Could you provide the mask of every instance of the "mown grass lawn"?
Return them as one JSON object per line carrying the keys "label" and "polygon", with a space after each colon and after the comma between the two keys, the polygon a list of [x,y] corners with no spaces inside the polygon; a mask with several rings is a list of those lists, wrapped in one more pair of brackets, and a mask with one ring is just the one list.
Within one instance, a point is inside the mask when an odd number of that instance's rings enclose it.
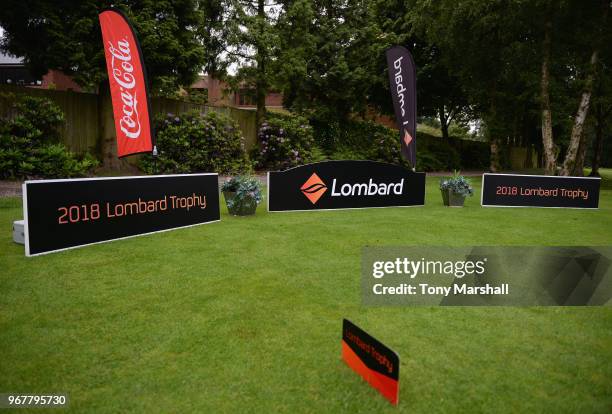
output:
{"label": "mown grass lawn", "polygon": [[[222,222],[26,259],[22,247],[11,242],[11,222],[21,217],[20,199],[0,199],[0,341],[0,392],[40,393],[69,392],[72,412],[291,412],[426,412],[610,412],[612,408],[612,308],[427,308],[365,308],[360,305],[360,256],[363,245],[610,245],[612,241],[612,171],[608,171],[598,211],[547,209],[480,208],[479,190],[463,209],[442,208],[436,178],[429,176],[426,207],[271,214],[262,205],[254,218],[231,218],[223,209]],[[341,318],[348,317],[401,354],[400,405],[395,409],[340,361]]]}

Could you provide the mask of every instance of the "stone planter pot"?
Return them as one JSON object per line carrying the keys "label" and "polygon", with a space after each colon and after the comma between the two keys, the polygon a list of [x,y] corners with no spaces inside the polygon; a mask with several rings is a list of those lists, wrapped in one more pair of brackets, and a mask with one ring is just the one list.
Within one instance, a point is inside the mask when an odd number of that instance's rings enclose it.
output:
{"label": "stone planter pot", "polygon": [[440,189],[443,201],[443,205],[445,206],[449,206],[449,190],[444,190]]}
{"label": "stone planter pot", "polygon": [[444,205],[451,207],[463,207],[466,197],[460,194],[454,192],[449,189],[445,190],[441,190]]}
{"label": "stone planter pot", "polygon": [[465,199],[466,197],[464,195],[458,194],[450,190],[448,194],[449,198],[449,206],[452,207],[463,207],[464,205]]}
{"label": "stone planter pot", "polygon": [[254,215],[256,211],[257,205],[257,201],[253,198],[246,198],[243,202],[239,204],[235,204],[230,208],[228,201],[235,199],[236,194],[235,192],[223,191],[224,198],[225,198],[228,211],[231,215],[239,216],[243,216]]}

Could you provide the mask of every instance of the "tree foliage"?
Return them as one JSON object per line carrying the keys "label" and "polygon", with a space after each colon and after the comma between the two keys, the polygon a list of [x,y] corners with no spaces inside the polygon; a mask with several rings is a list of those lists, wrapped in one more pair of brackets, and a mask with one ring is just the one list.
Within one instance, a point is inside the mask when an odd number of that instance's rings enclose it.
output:
{"label": "tree foliage", "polygon": [[[180,0],[176,1],[124,0],[116,5],[130,15],[141,40],[147,66],[157,93],[170,93],[189,83],[201,68],[214,76],[229,79],[234,89],[251,88],[255,93],[258,123],[265,118],[265,95],[271,90],[282,91],[286,108],[309,116],[318,141],[332,148],[351,118],[367,118],[374,113],[392,114],[384,50],[400,43],[412,51],[417,67],[418,115],[438,118],[445,139],[452,122],[475,121],[482,126],[491,144],[492,169],[500,168],[498,156],[507,145],[532,146],[545,155],[549,173],[577,174],[581,174],[587,148],[603,146],[612,114],[607,110],[610,79],[612,27],[608,18],[611,0],[532,0]],[[0,23],[7,31],[1,47],[21,57],[39,74],[56,67],[74,75],[81,84],[93,86],[105,77],[97,13],[108,1],[90,0],[77,3],[62,1],[10,0],[0,11]],[[226,76],[229,68],[235,68],[236,76]],[[588,142],[598,139],[597,145]]]}
{"label": "tree foliage", "polygon": [[365,112],[374,89],[382,84],[382,73],[380,61],[384,61],[385,44],[377,41],[381,34],[380,29],[376,24],[368,1],[340,1],[299,0],[285,2],[285,9],[279,21],[280,44],[276,70],[278,74],[277,82],[282,86],[286,106],[299,111],[317,111],[322,118],[345,120],[352,114]]}
{"label": "tree foliage", "polygon": [[101,10],[112,5],[125,12],[135,28],[143,51],[145,64],[151,83],[151,90],[153,94],[174,95],[180,86],[191,84],[204,62],[204,51],[196,37],[195,28],[199,21],[200,11],[193,0],[160,1],[148,0],[124,0],[120,1],[88,0],[76,2],[64,0],[5,0],[0,11],[0,25],[6,30],[0,46],[3,50],[13,55],[23,57],[33,74],[41,76],[51,69],[58,69],[72,76],[82,86],[93,89],[106,78],[104,55],[98,16]]}

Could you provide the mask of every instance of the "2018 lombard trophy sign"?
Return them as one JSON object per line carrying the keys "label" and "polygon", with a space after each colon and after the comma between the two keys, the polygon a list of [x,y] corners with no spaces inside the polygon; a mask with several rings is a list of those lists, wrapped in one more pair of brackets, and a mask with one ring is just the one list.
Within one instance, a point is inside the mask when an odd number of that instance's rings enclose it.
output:
{"label": "2018 lombard trophy sign", "polygon": [[481,206],[518,207],[539,207],[597,209],[598,205],[601,179],[594,177],[574,177],[506,174],[483,174]]}
{"label": "2018 lombard trophy sign", "polygon": [[26,181],[23,186],[24,223],[26,256],[32,256],[107,241],[201,224],[220,220],[218,174],[193,174],[155,176]]}
{"label": "2018 lombard trophy sign", "polygon": [[298,210],[322,210],[424,205],[425,189],[425,173],[414,172],[401,166],[371,161],[328,161],[300,166],[284,171],[268,172],[268,209],[272,212]]}

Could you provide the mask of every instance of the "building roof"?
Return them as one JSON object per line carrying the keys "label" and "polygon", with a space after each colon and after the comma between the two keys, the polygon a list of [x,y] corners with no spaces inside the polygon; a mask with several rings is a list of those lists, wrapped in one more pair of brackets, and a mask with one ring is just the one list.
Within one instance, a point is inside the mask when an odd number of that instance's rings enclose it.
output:
{"label": "building roof", "polygon": [[193,85],[191,85],[191,89],[205,89],[209,88],[209,76],[207,75],[200,75]]}
{"label": "building roof", "polygon": [[23,65],[23,58],[11,56],[11,55],[0,52],[0,65]]}

